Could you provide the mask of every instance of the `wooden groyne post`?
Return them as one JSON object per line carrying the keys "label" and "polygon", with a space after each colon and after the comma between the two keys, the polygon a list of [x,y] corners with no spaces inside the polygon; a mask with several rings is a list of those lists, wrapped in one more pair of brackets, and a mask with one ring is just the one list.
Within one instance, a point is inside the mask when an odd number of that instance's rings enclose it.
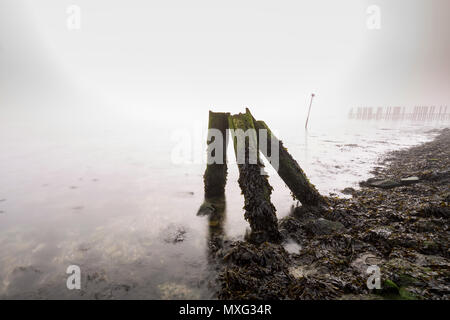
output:
{"label": "wooden groyne post", "polygon": [[[244,208],[245,212],[244,217],[249,222],[251,229],[248,241],[255,243],[261,243],[266,241],[273,242],[280,242],[281,236],[278,230],[278,223],[276,215],[276,210],[270,199],[272,191],[267,176],[261,174],[261,170],[264,166],[259,158],[258,146],[256,130],[250,114],[240,114],[229,116],[229,128],[233,130],[232,135],[236,157],[238,161],[239,177],[238,182],[244,196]],[[243,159],[239,156],[239,150],[244,150]]]}
{"label": "wooden groyne post", "polygon": [[[207,147],[207,166],[204,175],[204,182],[205,198],[219,198],[224,196],[227,176],[227,146],[228,138],[227,140],[228,118],[231,113],[215,112],[209,111],[209,117]],[[221,155],[216,153],[221,151]],[[221,138],[221,141],[216,139]]]}
{"label": "wooden groyne post", "polygon": [[[274,166],[275,170],[291,191],[294,197],[304,205],[313,206],[320,204],[323,200],[323,198],[312,183],[311,183],[298,163],[290,154],[284,146],[282,141],[277,138],[264,121],[258,121],[254,120],[255,126],[259,134],[259,138],[262,138],[261,130],[266,130],[264,137],[266,140],[266,148],[259,148],[272,165],[274,164],[270,160],[274,153],[278,152],[278,168]],[[246,109],[247,114],[253,119],[249,109]],[[278,150],[272,150],[272,145],[277,146]]]}
{"label": "wooden groyne post", "polygon": [[[296,199],[306,206],[316,206],[326,202],[316,189],[309,181],[305,173],[283,145],[263,121],[256,121],[247,107],[245,113],[236,114],[209,112],[209,126],[207,143],[208,161],[204,176],[205,196],[207,200],[202,206],[204,210],[210,214],[210,223],[220,225],[217,230],[211,230],[211,234],[222,233],[223,210],[219,210],[224,204],[224,196],[227,177],[227,169],[226,154],[228,130],[230,130],[238,166],[239,174],[238,182],[244,197],[244,217],[250,223],[251,231],[247,238],[250,242],[258,244],[265,242],[280,242],[282,238],[278,228],[278,222],[275,208],[271,201],[271,194],[273,189],[269,184],[267,175],[264,170],[264,165],[259,156],[259,150],[263,153],[289,188]],[[216,217],[214,213],[220,213]]]}

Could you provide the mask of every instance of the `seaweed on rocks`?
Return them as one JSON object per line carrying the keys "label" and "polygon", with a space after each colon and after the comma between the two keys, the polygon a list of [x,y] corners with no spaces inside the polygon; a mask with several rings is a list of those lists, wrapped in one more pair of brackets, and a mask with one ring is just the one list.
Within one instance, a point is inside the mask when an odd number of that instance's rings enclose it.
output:
{"label": "seaweed on rocks", "polygon": [[[229,242],[221,249],[222,264],[218,278],[220,288],[218,294],[219,299],[440,299],[450,299],[449,194],[450,142],[450,129],[444,129],[430,142],[408,149],[391,152],[385,156],[373,179],[398,181],[410,177],[419,177],[412,182],[389,189],[366,187],[351,192],[352,198],[325,197],[328,205],[316,206],[302,206],[293,208],[291,214],[277,222],[284,243],[270,243],[253,244],[241,241]],[[381,277],[381,289],[369,289],[367,283],[369,266],[379,266]],[[299,250],[292,253],[286,251],[283,245],[289,241],[299,243]]]}

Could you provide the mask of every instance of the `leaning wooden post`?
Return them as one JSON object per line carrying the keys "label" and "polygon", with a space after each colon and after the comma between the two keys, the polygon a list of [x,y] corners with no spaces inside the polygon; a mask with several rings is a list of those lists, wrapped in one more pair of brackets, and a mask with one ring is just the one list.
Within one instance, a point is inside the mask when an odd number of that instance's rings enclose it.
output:
{"label": "leaning wooden post", "polygon": [[244,218],[249,222],[251,229],[248,239],[251,242],[258,244],[266,241],[273,242],[278,242],[282,239],[278,229],[278,224],[276,214],[276,210],[270,199],[272,188],[269,183],[267,176],[262,174],[263,165],[259,158],[256,130],[251,116],[247,114],[238,114],[229,117],[229,125],[234,145],[235,152],[238,164],[239,174],[238,182],[244,196],[245,204],[244,206],[245,212]]}
{"label": "leaning wooden post", "polygon": [[[231,113],[218,113],[210,111],[209,114],[207,158],[207,166],[204,175],[204,182],[205,198],[216,198],[224,196],[227,176],[227,165],[226,158],[227,140],[228,118]],[[221,133],[222,140],[217,140],[217,135]],[[220,150],[222,155],[218,154]]]}
{"label": "leaning wooden post", "polygon": [[[302,169],[294,158],[289,153],[282,143],[272,132],[264,121],[256,121],[252,116],[249,109],[246,109],[247,114],[253,119],[255,127],[259,131],[258,136],[259,138],[263,137],[261,130],[266,130],[266,135],[264,136],[266,140],[266,148],[259,148],[272,165],[282,179],[290,189],[294,197],[304,205],[315,206],[323,202],[323,198],[312,183],[311,183]],[[278,156],[278,163],[272,160],[276,156]],[[272,146],[276,146],[277,150],[272,150]],[[279,155],[275,155],[277,151]]]}

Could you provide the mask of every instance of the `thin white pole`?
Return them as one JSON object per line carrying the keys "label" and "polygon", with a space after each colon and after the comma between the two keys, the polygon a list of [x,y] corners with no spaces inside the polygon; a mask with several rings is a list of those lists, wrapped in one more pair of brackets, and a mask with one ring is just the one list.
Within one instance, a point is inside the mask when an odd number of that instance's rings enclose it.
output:
{"label": "thin white pole", "polygon": [[309,119],[311,108],[313,99],[315,95],[313,92],[311,95],[311,98],[309,108],[307,117],[305,125],[305,129],[306,131],[307,127]]}

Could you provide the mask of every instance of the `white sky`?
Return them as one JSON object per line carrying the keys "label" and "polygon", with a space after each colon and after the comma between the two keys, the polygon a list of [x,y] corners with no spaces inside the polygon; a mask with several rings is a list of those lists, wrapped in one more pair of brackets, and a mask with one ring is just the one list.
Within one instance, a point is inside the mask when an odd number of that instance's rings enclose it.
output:
{"label": "white sky", "polygon": [[[39,105],[39,98],[49,95],[69,96],[83,94],[98,96],[101,100],[121,106],[152,107],[155,111],[170,108],[201,108],[213,106],[217,109],[240,110],[246,105],[263,109],[304,106],[312,91],[317,94],[317,102],[323,110],[341,110],[346,113],[348,108],[357,105],[406,105],[411,104],[436,105],[449,103],[450,37],[450,0],[377,0],[252,1],[180,0],[159,1],[129,0],[70,0],[0,0],[0,91],[13,100],[35,97],[33,105]],[[80,31],[69,31],[66,27],[66,7],[71,4],[80,5],[82,22]],[[373,3],[381,8],[381,29],[374,31],[366,29],[367,7]]]}

